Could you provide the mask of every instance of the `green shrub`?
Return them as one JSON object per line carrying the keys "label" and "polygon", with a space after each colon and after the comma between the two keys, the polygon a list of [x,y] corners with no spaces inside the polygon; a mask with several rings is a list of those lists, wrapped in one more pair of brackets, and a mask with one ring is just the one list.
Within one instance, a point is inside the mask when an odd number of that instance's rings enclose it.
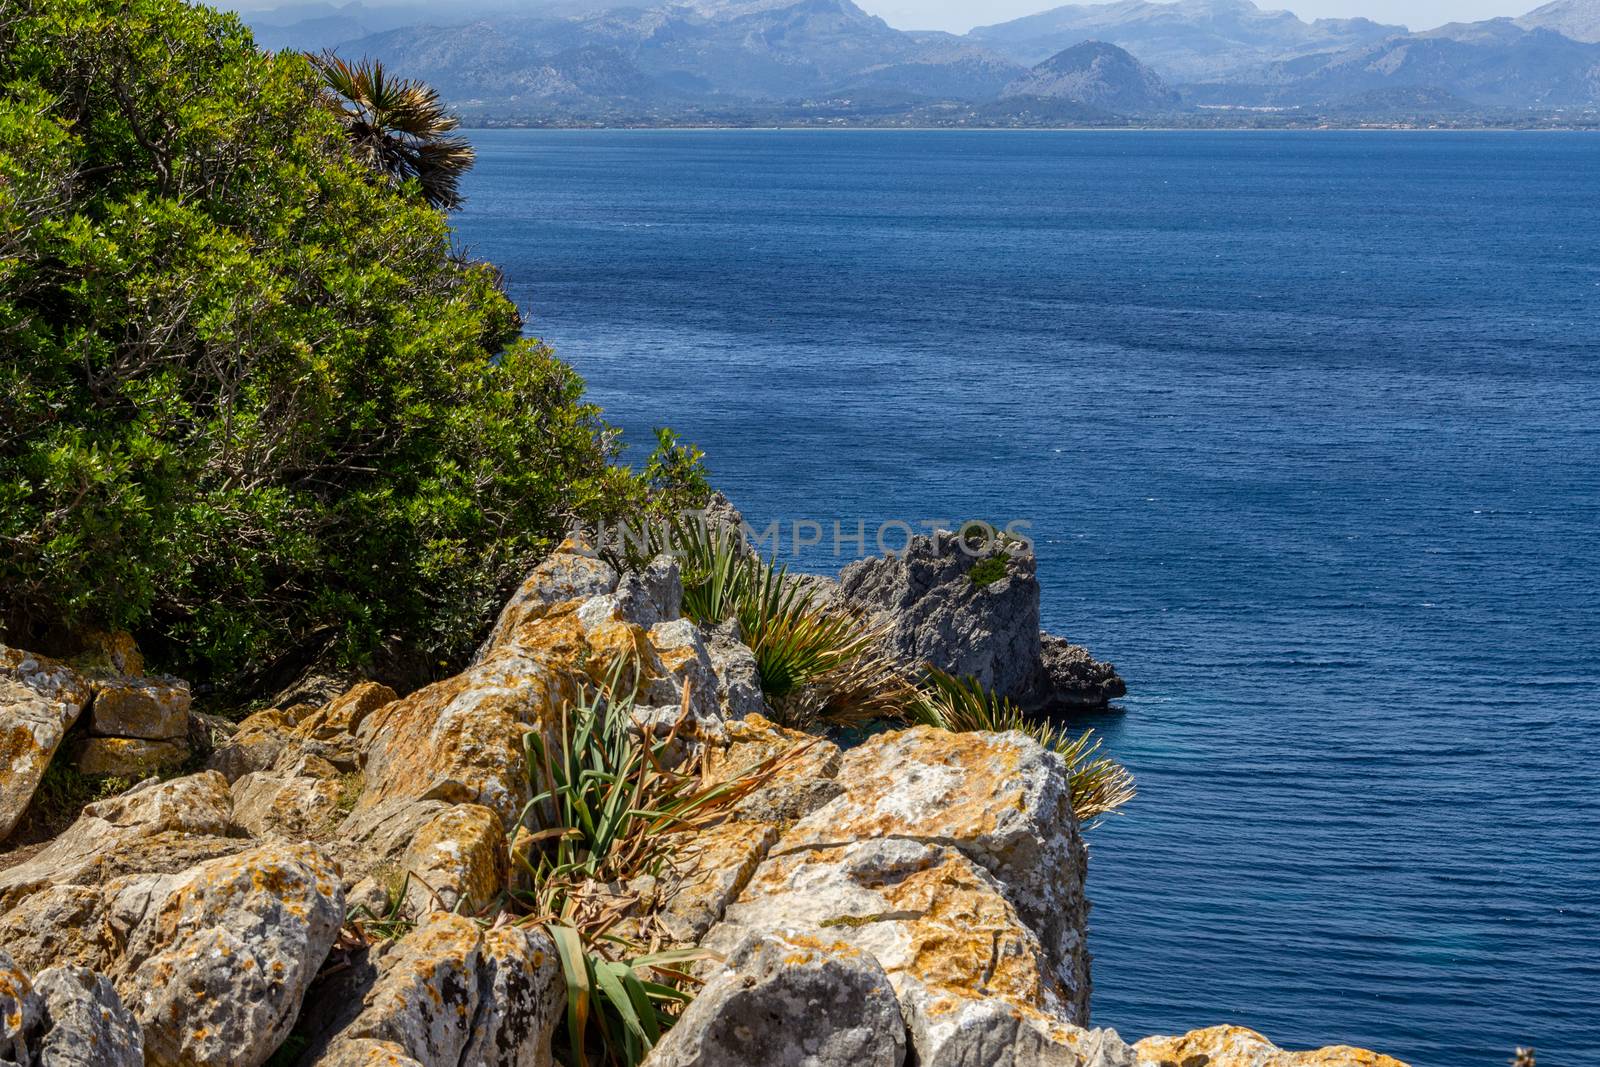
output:
{"label": "green shrub", "polygon": [[968,577],[973,584],[980,587],[986,587],[1007,578],[1007,564],[1008,556],[1002,552],[982,558],[969,570]]}
{"label": "green shrub", "polygon": [[310,64],[295,53],[262,54],[236,17],[172,0],[12,0],[0,9],[0,626],[18,643],[67,628],[129,628],[166,665],[200,679],[239,679],[247,669],[319,653],[353,661],[399,635],[442,661],[469,651],[507,589],[571,522],[618,516],[698,475],[699,454],[671,440],[642,477],[614,466],[615,436],[582,396],[582,380],[541,345],[520,340],[520,317],[489,265],[466,261],[453,249],[448,225],[410,182],[395,186],[356,160]]}

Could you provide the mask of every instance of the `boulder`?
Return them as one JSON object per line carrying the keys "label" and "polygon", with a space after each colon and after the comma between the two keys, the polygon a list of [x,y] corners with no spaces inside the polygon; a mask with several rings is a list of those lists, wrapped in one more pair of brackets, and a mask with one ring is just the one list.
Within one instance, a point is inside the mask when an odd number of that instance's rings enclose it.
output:
{"label": "boulder", "polygon": [[611,593],[617,589],[619,577],[614,569],[576,541],[569,539],[533,569],[502,609],[493,628],[475,656],[474,663],[481,662],[523,625],[539,618],[556,605],[575,600],[583,600]]}
{"label": "boulder", "polygon": [[837,778],[845,792],[795,825],[773,849],[773,858],[830,849],[840,844],[893,838],[953,847],[993,877],[1027,929],[1036,935],[1070,1008],[1069,1020],[1080,1024],[1087,1019],[1090,986],[1086,931],[1088,905],[1084,890],[1087,855],[1071,807],[1068,771],[1060,757],[1021,733],[953,733],[925,726],[879,734],[844,755]]}
{"label": "boulder", "polygon": [[315,1060],[316,1067],[425,1067],[419,1061],[407,1055],[402,1047],[394,1042],[369,1039],[353,1039],[342,1043]]}
{"label": "boulder", "polygon": [[289,747],[297,721],[287,710],[273,708],[254,713],[241,721],[226,742],[216,747],[207,761],[207,767],[223,775],[228,782],[233,782],[249,773],[270,770]]}
{"label": "boulder", "polygon": [[1333,1046],[1310,1051],[1293,1052],[1282,1050],[1261,1034],[1239,1026],[1216,1026],[1177,1036],[1149,1036],[1134,1045],[1139,1067],[1192,1067],[1201,1063],[1207,1067],[1407,1067],[1402,1062],[1386,1055],[1348,1046]]}
{"label": "boulder", "polygon": [[326,704],[296,724],[291,731],[294,737],[312,740],[333,741],[348,735],[354,735],[368,715],[398,698],[394,690],[385,685],[369,681],[358,684]]}
{"label": "boulder", "polygon": [[994,876],[952,847],[909,838],[885,837],[785,853],[783,838],[703,944],[713,951],[728,953],[747,937],[776,930],[802,930],[849,945],[878,959],[904,1004],[918,989],[956,1000],[1000,998],[1020,1009],[1065,1019],[1072,1004],[1045,949],[1008,900]]}
{"label": "boulder", "polygon": [[752,650],[742,642],[737,621],[730,619],[709,632],[706,650],[717,681],[717,694],[724,717],[731,720],[743,719],[749,716],[769,714],[762,688],[757,661]]}
{"label": "boulder", "polygon": [[719,732],[723,716],[718,696],[719,681],[701,631],[691,620],[681,618],[667,622],[659,622],[649,628],[649,641],[659,659],[661,671],[646,690],[644,702],[676,708],[682,714],[681,695],[685,685],[689,690],[689,721],[699,736]]}
{"label": "boulder", "polygon": [[506,832],[495,812],[480,805],[464,804],[448,807],[421,825],[413,836],[400,863],[403,871],[411,876],[406,893],[408,909],[412,914],[424,914],[437,909],[476,915],[486,910],[507,886],[508,862]]}
{"label": "boulder", "polygon": [[662,554],[649,562],[642,571],[627,571],[618,581],[614,595],[621,618],[648,629],[659,623],[676,621],[680,618],[683,591],[680,568],[675,558]]}
{"label": "boulder", "polygon": [[1004,1064],[1008,1067],[1138,1067],[1134,1052],[1114,1030],[1088,1030],[995,997],[972,999],[913,986],[903,997],[913,1047],[917,1050],[919,1067],[967,1067],[979,1064]]}
{"label": "boulder", "polygon": [[37,973],[61,964],[105,969],[116,959],[119,949],[114,932],[106,921],[103,887],[76,885],[49,885],[23,898],[0,916],[0,942],[20,966]]}
{"label": "boulder", "polygon": [[382,1054],[405,1056],[425,1067],[451,1067],[469,1062],[477,1067],[546,1067],[551,1063],[550,1036],[564,1008],[564,987],[553,945],[542,932],[507,926],[483,934],[471,919],[435,911],[379,959],[372,982],[319,1054],[308,1058],[315,1063],[385,1063],[355,1057]]}
{"label": "boulder", "polygon": [[732,821],[705,829],[673,835],[678,839],[671,847],[671,861],[657,878],[653,893],[657,904],[654,916],[670,941],[678,945],[695,945],[723,915],[728,904],[738,897],[778,836],[775,827],[760,822]]}
{"label": "boulder", "polygon": [[89,701],[92,691],[82,676],[64,664],[0,644],[0,766],[7,772],[0,776],[0,841],[4,841],[20,820],[68,728],[74,724]]}
{"label": "boulder", "polygon": [[708,771],[717,780],[727,780],[758,766],[769,759],[803,746],[802,750],[765,776],[763,782],[734,805],[733,817],[784,827],[822,807],[843,792],[844,787],[837,779],[841,761],[841,749],[830,741],[775,725],[760,715],[752,715],[742,720],[731,720],[725,724],[727,743],[708,751]]}
{"label": "boulder", "polygon": [[39,890],[58,885],[100,885],[124,874],[155,871],[174,871],[224,852],[236,852],[246,843],[233,837],[232,800],[226,780],[219,773],[209,771],[165,782],[145,781],[119,796],[87,805],[71,827],[28,861],[0,872],[0,914]]}
{"label": "boulder", "polygon": [[49,969],[38,974],[33,986],[44,1002],[44,1032],[37,1044],[37,1067],[143,1067],[145,1062],[142,1027],[121,1002],[110,980],[85,968],[69,966]]}
{"label": "boulder", "polygon": [[84,775],[138,778],[183,764],[192,755],[186,737],[175,740],[152,740],[128,737],[94,737],[86,738],[76,749],[75,758],[78,771]]}
{"label": "boulder", "polygon": [[190,693],[187,682],[174,678],[144,678],[110,677],[95,679],[92,684],[94,695],[90,713],[89,729],[92,734],[104,737],[144,739],[154,741],[186,740],[189,731]]}
{"label": "boulder", "polygon": [[712,977],[647,1059],[649,1067],[746,1067],[760,1064],[775,1067],[900,1067],[906,1059],[905,1027],[893,988],[877,960],[849,946],[793,931],[774,931],[747,939],[731,954],[724,969]]}
{"label": "boulder", "polygon": [[912,538],[903,556],[886,555],[850,563],[840,574],[835,602],[884,624],[890,648],[913,673],[928,663],[956,676],[971,676],[985,686],[1031,710],[1073,710],[1101,707],[1127,690],[1112,665],[1097,661],[1084,649],[1040,631],[1040,592],[1034,555],[994,547],[970,551],[955,533],[942,531]]}
{"label": "boulder", "polygon": [[338,780],[319,776],[250,772],[241,777],[232,784],[233,821],[253,837],[301,840],[326,836],[341,818],[337,808],[342,786]]}
{"label": "boulder", "polygon": [[234,856],[209,861],[166,879],[149,894],[149,903],[127,934],[125,953],[112,972],[118,991],[143,1027],[147,1067],[204,1065],[258,1067],[272,1055],[292,1029],[305,994],[331,948],[344,916],[337,866],[312,845],[266,844]]}

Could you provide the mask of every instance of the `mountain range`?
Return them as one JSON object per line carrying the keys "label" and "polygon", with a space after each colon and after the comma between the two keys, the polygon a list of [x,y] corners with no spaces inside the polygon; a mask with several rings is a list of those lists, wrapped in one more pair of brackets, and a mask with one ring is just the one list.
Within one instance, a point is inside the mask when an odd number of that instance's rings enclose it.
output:
{"label": "mountain range", "polygon": [[1533,112],[1600,112],[1600,0],[1556,0],[1521,17],[1453,24],[1422,32],[1362,19],[1304,21],[1287,11],[1264,11],[1249,0],[1120,0],[1107,4],[1066,6],[960,34],[898,30],[847,0],[669,0],[649,6],[616,7],[613,0],[548,0],[531,9],[503,10],[486,0],[443,21],[412,9],[314,4],[246,15],[264,45],[380,58],[395,72],[432,82],[468,119],[533,123],[872,122],[991,125],[1207,120],[1223,115],[1455,116],[1491,113],[1508,122]]}

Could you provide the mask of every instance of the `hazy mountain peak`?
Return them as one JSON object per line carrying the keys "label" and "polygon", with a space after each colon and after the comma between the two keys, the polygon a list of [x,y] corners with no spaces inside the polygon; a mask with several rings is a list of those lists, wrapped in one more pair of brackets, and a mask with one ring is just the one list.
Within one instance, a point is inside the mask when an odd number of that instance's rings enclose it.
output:
{"label": "hazy mountain peak", "polygon": [[1119,114],[1135,114],[1175,106],[1179,99],[1155,73],[1122,48],[1102,41],[1089,40],[1064,50],[1040,63],[1004,90],[1002,98],[1031,97],[1053,100],[1066,100]]}
{"label": "hazy mountain peak", "polygon": [[1600,0],[1554,0],[1515,20],[1518,25],[1527,29],[1548,29],[1580,42],[1600,42]]}

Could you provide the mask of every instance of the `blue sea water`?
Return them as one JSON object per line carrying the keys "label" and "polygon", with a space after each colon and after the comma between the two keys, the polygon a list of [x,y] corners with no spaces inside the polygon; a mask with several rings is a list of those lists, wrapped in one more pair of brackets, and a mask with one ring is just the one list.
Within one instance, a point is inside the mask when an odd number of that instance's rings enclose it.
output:
{"label": "blue sea water", "polygon": [[592,394],[636,444],[667,423],[707,449],[715,479],[754,520],[1028,519],[1038,544],[1046,623],[1115,662],[1131,686],[1120,712],[1091,720],[1140,779],[1138,801],[1090,836],[1095,1021],[1133,1037],[1226,1021],[1250,1025],[1290,1048],[1344,1042],[1385,1050],[1421,1067],[1503,1064],[1516,1044],[1538,1046],[1541,1067],[1600,1065],[1600,137],[1559,134],[1384,133],[576,132],[482,131],[459,232],[474,253],[500,263],[531,327],[588,376]]}

